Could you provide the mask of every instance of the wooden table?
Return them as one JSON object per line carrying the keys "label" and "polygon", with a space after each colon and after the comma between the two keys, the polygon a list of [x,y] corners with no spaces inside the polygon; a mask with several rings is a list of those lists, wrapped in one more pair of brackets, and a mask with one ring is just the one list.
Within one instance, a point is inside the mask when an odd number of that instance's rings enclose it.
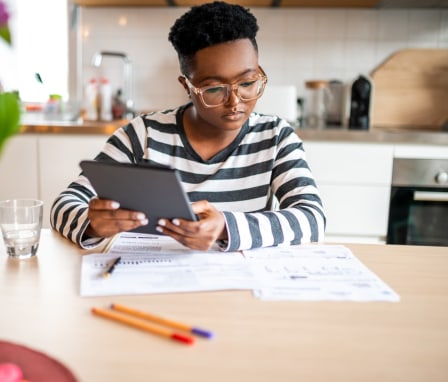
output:
{"label": "wooden table", "polygon": [[[236,291],[135,296],[85,298],[79,296],[81,255],[85,253],[51,231],[44,229],[37,257],[26,261],[9,260],[0,239],[0,339],[22,344],[44,352],[66,364],[82,382],[165,381],[270,381],[313,381],[363,381],[401,381],[448,382],[448,248],[347,244],[353,253],[402,297],[399,303],[314,302],[266,302],[255,299],[249,291]],[[211,341],[198,339],[194,346],[187,346],[92,316],[90,309],[94,306],[105,307],[113,301],[213,330],[217,336]]]}

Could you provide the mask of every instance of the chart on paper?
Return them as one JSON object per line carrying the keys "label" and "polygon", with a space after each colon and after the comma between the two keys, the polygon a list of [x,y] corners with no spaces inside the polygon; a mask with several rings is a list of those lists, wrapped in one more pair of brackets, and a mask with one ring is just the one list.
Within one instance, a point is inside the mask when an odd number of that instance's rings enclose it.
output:
{"label": "chart on paper", "polygon": [[266,248],[248,251],[243,251],[246,257],[257,270],[263,287],[254,289],[254,295],[258,298],[265,300],[336,301],[387,301],[394,302],[399,301],[399,296],[375,274],[359,261],[347,247],[340,245],[303,245],[301,246],[279,247],[274,250],[270,248]]}

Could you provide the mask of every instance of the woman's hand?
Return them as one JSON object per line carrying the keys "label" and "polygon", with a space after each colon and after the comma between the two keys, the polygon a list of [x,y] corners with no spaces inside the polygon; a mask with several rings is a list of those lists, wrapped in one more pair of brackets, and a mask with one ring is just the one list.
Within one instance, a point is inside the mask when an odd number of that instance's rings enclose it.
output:
{"label": "woman's hand", "polygon": [[90,224],[86,230],[86,234],[91,237],[110,237],[120,232],[131,230],[144,225],[148,224],[148,220],[144,213],[122,209],[120,209],[119,203],[115,201],[95,198],[89,202],[88,218],[90,219]]}
{"label": "woman's hand", "polygon": [[214,245],[217,240],[223,239],[227,239],[227,233],[224,215],[206,200],[196,202],[192,203],[192,211],[199,217],[200,221],[192,221],[180,219],[176,219],[170,220],[161,218],[158,222],[157,230],[162,233],[167,235],[173,238],[185,246],[197,250],[208,250]]}

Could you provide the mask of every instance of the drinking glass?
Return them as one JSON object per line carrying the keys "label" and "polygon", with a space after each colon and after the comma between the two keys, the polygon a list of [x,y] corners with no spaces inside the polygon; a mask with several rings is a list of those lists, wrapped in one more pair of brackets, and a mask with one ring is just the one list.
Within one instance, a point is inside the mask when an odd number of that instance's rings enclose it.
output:
{"label": "drinking glass", "polygon": [[6,247],[7,254],[11,257],[19,259],[29,258],[35,256],[38,249],[42,225],[43,207],[43,201],[34,199],[13,199],[0,201],[0,224],[3,240]]}

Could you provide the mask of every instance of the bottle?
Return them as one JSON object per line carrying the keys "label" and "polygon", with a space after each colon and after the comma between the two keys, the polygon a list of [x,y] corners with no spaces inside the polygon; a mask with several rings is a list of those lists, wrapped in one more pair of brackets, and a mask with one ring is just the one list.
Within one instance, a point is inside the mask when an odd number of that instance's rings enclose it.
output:
{"label": "bottle", "polygon": [[344,95],[345,87],[343,82],[339,80],[329,80],[328,90],[330,95],[327,110],[327,127],[331,126],[334,127],[341,127],[343,119],[342,114],[343,116],[344,100]]}
{"label": "bottle", "polygon": [[45,118],[49,120],[53,120],[60,119],[62,116],[62,96],[57,94],[50,94],[49,98],[45,104],[44,109]]}
{"label": "bottle", "polygon": [[113,119],[121,119],[124,117],[126,109],[126,105],[122,99],[122,90],[118,88],[117,92],[113,98],[113,102],[112,109]]}
{"label": "bottle", "polygon": [[327,113],[327,109],[329,98],[328,81],[322,80],[305,81],[306,90],[306,94],[304,108],[304,126],[310,128],[322,128],[326,126]]}
{"label": "bottle", "polygon": [[297,117],[296,121],[297,123],[297,127],[303,127],[304,122],[303,121],[303,110],[304,100],[302,97],[298,97],[297,100]]}
{"label": "bottle", "polygon": [[100,120],[105,121],[112,121],[112,92],[111,85],[108,79],[104,78],[100,78],[100,96],[99,94],[100,101]]}
{"label": "bottle", "polygon": [[98,120],[98,85],[96,79],[92,78],[87,85],[85,89],[85,101],[84,99],[85,107],[85,119],[94,121]]}

